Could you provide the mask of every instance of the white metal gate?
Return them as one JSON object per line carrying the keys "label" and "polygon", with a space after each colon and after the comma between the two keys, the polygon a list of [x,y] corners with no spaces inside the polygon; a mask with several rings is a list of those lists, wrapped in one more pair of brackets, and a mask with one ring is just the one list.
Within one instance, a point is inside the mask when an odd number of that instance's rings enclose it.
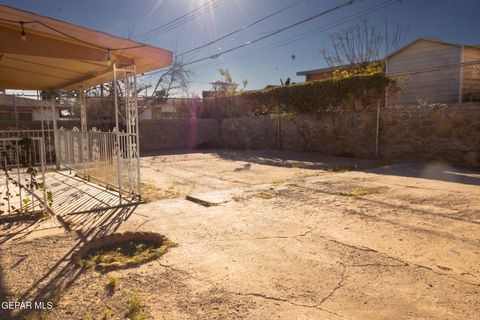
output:
{"label": "white metal gate", "polygon": [[[58,147],[58,163],[63,166],[72,170],[87,180],[91,180],[104,185],[108,188],[116,190],[122,194],[134,197],[140,194],[140,187],[139,175],[136,174],[137,168],[137,159],[131,157],[129,139],[131,140],[133,135],[128,133],[112,131],[110,132],[103,132],[95,130],[89,131],[80,131],[75,128],[72,130],[65,130],[61,128],[57,131]],[[119,143],[117,146],[117,137]]]}

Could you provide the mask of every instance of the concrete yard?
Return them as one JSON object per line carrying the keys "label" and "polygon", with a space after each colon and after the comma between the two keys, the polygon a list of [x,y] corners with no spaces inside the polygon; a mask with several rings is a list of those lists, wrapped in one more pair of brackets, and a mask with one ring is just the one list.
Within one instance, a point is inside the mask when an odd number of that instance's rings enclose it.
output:
{"label": "concrete yard", "polygon": [[[112,319],[122,319],[127,296],[138,294],[150,319],[480,319],[480,171],[452,167],[441,163],[405,163],[386,166],[380,162],[302,153],[263,151],[218,151],[150,156],[142,158],[142,177],[147,203],[125,210],[113,210],[62,217],[70,232],[58,227],[54,234],[8,241],[1,245],[0,260],[3,292],[16,292],[20,298],[40,299],[63,283],[62,294],[57,296],[55,308],[45,315],[50,319],[99,319],[105,307],[112,311]],[[70,265],[69,254],[83,241],[115,230],[157,231],[179,245],[159,259],[134,268],[112,271],[120,280],[114,294],[106,295],[103,288],[107,275],[93,271],[82,272]]]}

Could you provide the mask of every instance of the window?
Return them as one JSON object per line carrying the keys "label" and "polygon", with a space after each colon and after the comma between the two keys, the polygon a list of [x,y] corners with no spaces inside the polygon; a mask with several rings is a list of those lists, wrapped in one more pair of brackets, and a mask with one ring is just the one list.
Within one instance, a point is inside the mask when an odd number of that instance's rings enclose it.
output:
{"label": "window", "polygon": [[13,112],[11,112],[8,110],[0,110],[0,121],[11,120],[13,120]]}
{"label": "window", "polygon": [[18,119],[21,120],[31,121],[32,119],[32,111],[30,110],[20,110],[16,113],[18,113]]}

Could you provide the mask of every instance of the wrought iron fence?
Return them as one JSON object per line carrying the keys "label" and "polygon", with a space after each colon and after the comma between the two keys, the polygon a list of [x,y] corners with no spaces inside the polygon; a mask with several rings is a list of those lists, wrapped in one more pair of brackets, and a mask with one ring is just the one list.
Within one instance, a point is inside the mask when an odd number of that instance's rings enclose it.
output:
{"label": "wrought iron fence", "polygon": [[48,200],[48,192],[45,182],[45,146],[43,138],[39,137],[9,137],[7,138],[0,138],[0,164],[2,169],[0,173],[0,215],[11,214],[42,213],[49,207]]}
{"label": "wrought iron fence", "polygon": [[58,161],[60,165],[73,170],[81,176],[88,179],[104,185],[108,188],[116,190],[123,194],[135,196],[140,194],[140,185],[139,162],[138,154],[133,150],[136,150],[136,135],[129,133],[112,131],[108,132],[102,132],[94,129],[91,131],[80,131],[75,128],[72,130],[65,130],[61,128],[57,133],[58,139]]}
{"label": "wrought iron fence", "polygon": [[[55,135],[53,129],[46,129],[42,130],[4,130],[0,131],[0,139],[9,138],[21,138],[19,139],[28,138],[40,138],[44,141],[45,149],[45,164],[50,166],[55,164]],[[40,164],[38,156],[36,158],[37,162],[36,165]],[[38,148],[36,148],[32,151],[37,152]],[[37,139],[33,141],[38,141]]]}
{"label": "wrought iron fence", "polygon": [[472,101],[480,101],[480,62],[473,62],[429,68],[402,73],[391,73],[387,75],[396,80],[398,87],[396,92],[387,92],[387,106],[421,105],[443,103],[458,103]]}

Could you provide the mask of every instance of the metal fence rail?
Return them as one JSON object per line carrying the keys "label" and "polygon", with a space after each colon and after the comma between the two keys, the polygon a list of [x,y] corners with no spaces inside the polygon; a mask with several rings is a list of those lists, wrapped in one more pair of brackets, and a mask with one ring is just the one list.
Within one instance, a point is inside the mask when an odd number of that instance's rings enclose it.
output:
{"label": "metal fence rail", "polygon": [[73,170],[85,178],[93,180],[104,185],[108,188],[114,189],[118,191],[122,194],[126,194],[132,196],[136,196],[140,194],[140,182],[139,175],[136,174],[139,166],[138,158],[132,157],[131,151],[133,139],[137,139],[134,134],[113,131],[109,132],[103,132],[95,130],[89,131],[79,131],[78,129],[68,130],[61,129],[57,131],[58,141],[58,161],[60,165]]}
{"label": "metal fence rail", "polygon": [[402,73],[389,73],[388,76],[396,81],[398,86],[398,91],[387,93],[387,106],[396,106],[421,105],[440,103],[458,103],[472,101],[480,101],[480,63],[476,61],[467,63],[441,66]]}
{"label": "metal fence rail", "polygon": [[[0,130],[0,139],[9,138],[33,138],[35,143],[38,143],[36,138],[40,138],[44,141],[45,159],[45,165],[55,165],[55,150],[54,129],[46,129],[44,130]],[[35,148],[34,150],[35,152],[39,149]],[[40,161],[35,164],[40,165]]]}

